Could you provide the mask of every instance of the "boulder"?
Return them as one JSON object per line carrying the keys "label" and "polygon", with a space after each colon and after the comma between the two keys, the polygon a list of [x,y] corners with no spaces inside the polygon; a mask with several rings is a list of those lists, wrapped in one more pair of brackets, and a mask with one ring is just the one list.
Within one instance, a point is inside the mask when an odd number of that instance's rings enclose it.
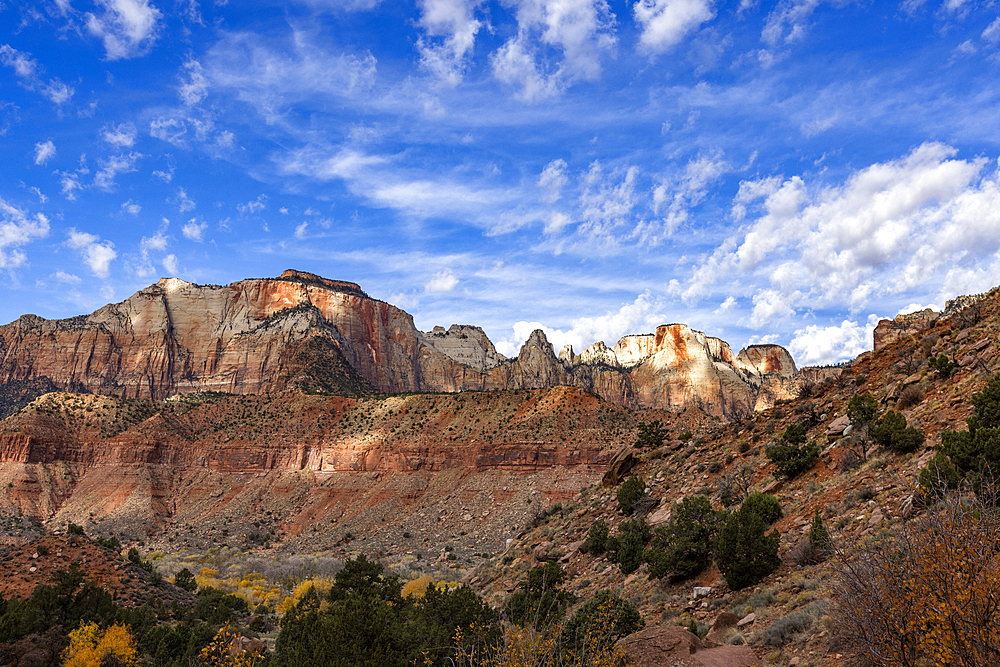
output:
{"label": "boulder", "polygon": [[621,452],[612,460],[602,480],[602,486],[607,487],[611,487],[616,486],[621,483],[632,469],[639,462],[630,449]]}
{"label": "boulder", "polygon": [[747,646],[719,646],[702,641],[695,635],[679,626],[660,626],[645,629],[623,639],[620,643],[627,663],[635,667],[662,667],[666,665],[673,667],[753,667],[762,663],[751,648]]}
{"label": "boulder", "polygon": [[721,643],[726,633],[731,629],[736,627],[741,618],[730,612],[722,612],[715,620],[712,625],[705,638],[707,642],[716,643]]}

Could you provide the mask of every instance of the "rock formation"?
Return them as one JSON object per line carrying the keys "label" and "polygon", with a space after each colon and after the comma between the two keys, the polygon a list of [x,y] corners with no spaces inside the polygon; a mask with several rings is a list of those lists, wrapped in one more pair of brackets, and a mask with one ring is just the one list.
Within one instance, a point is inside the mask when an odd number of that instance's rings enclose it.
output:
{"label": "rock formation", "polygon": [[735,356],[727,343],[680,324],[662,325],[653,334],[625,336],[612,348],[597,342],[577,357],[569,347],[557,357],[542,331],[533,332],[514,360],[500,355],[481,328],[465,325],[419,332],[407,312],[367,296],[358,285],[290,270],[275,279],[248,279],[225,286],[197,285],[173,278],[162,280],[119,303],[108,305],[89,315],[54,321],[28,315],[0,328],[0,393],[18,397],[4,403],[1,417],[45,391],[59,390],[153,399],[205,390],[250,395],[294,388],[356,394],[372,390],[385,393],[543,388],[561,385],[580,386],[622,406],[680,411],[693,406],[720,417],[739,415],[795,393],[797,371],[789,353],[779,346],[752,346]]}

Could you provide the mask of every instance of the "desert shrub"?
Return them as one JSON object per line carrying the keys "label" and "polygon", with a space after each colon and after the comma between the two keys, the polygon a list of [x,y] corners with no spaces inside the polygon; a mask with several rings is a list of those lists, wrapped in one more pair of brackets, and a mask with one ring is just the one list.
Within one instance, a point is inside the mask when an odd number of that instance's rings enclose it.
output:
{"label": "desert shrub", "polygon": [[816,564],[826,559],[833,547],[832,540],[817,509],[810,530],[807,535],[803,536],[789,552],[789,558],[798,565]]}
{"label": "desert shrub", "polygon": [[1000,470],[1000,375],[994,375],[983,390],[973,395],[971,401],[974,406],[974,413],[967,419],[968,431],[942,431],[939,452],[949,458],[951,463],[962,478],[970,482],[974,488],[979,489],[984,478],[993,478]]}
{"label": "desert shrub", "polygon": [[519,586],[518,590],[508,599],[503,611],[504,616],[513,624],[519,626],[531,626],[539,630],[560,620],[565,614],[567,608],[576,601],[576,597],[560,588],[566,574],[558,563],[546,563],[529,571],[525,580]]}
{"label": "desert shrub", "polygon": [[644,496],[645,484],[639,477],[632,475],[622,484],[617,493],[616,498],[620,508],[625,515],[630,515],[634,512],[636,503]]}
{"label": "desert shrub", "polygon": [[724,507],[728,507],[742,502],[747,495],[752,484],[753,470],[750,465],[743,464],[731,472],[723,474],[718,483],[719,489],[720,500]]}
{"label": "desert shrub", "polygon": [[920,388],[916,385],[911,385],[903,390],[897,399],[896,407],[901,410],[916,406],[924,400],[924,395]]}
{"label": "desert shrub", "polygon": [[85,623],[69,634],[70,644],[62,654],[65,667],[100,667],[104,665],[113,665],[117,667],[133,667],[138,664],[136,644],[128,627],[120,623],[116,623],[102,630],[96,622]]}
{"label": "desert shrub", "polygon": [[939,376],[946,379],[951,376],[957,366],[955,362],[949,359],[946,354],[942,354],[935,358],[931,357],[929,363],[932,368],[938,372]]}
{"label": "desert shrub", "polygon": [[800,445],[806,442],[807,438],[807,430],[805,426],[801,424],[795,423],[793,424],[789,424],[782,435],[782,439],[789,445]]}
{"label": "desert shrub", "polygon": [[[645,625],[635,605],[619,597],[607,589],[602,589],[580,608],[564,626],[562,640],[564,644],[577,649],[585,646],[588,640],[598,639],[602,643],[612,643],[643,628]],[[592,636],[599,633],[599,637]]]}
{"label": "desert shrub", "polygon": [[946,455],[939,452],[929,461],[927,466],[920,473],[918,483],[920,495],[922,500],[929,503],[943,497],[948,489],[955,489],[960,486],[962,479],[960,471],[954,466]]}
{"label": "desert shrub", "polygon": [[668,432],[660,420],[653,420],[655,421],[642,423],[638,425],[637,436],[633,446],[637,448],[646,448],[653,449],[662,446]]}
{"label": "desert shrub", "polygon": [[814,466],[819,456],[819,446],[813,442],[807,445],[775,444],[765,449],[765,456],[775,464],[776,472],[785,477],[791,479],[808,470]]}
{"label": "desert shrub", "polygon": [[174,575],[174,584],[179,587],[187,591],[194,592],[198,587],[194,574],[187,568],[184,568]]}
{"label": "desert shrub", "polygon": [[604,553],[609,533],[609,529],[607,523],[602,520],[598,520],[593,524],[589,530],[587,538],[582,548],[583,552],[599,555]]}
{"label": "desert shrub", "polygon": [[881,542],[862,544],[844,554],[835,586],[837,605],[834,612],[837,636],[847,649],[869,664],[916,666],[927,656],[933,664],[972,666],[996,664],[1000,649],[1000,624],[995,623],[1000,594],[1000,517],[996,505],[981,496],[974,501],[954,497],[904,527],[898,535]]}
{"label": "desert shrub", "polygon": [[609,560],[618,564],[623,574],[629,574],[639,568],[643,561],[643,555],[645,547],[650,538],[650,528],[641,517],[633,520],[624,521],[621,525],[617,536],[608,540],[606,549],[610,552]]}
{"label": "desert shrub", "polygon": [[738,511],[729,516],[720,529],[715,542],[716,561],[730,588],[737,590],[756,584],[777,568],[781,562],[778,556],[779,538],[777,531],[766,534],[767,523],[758,511],[744,503]]}
{"label": "desert shrub", "polygon": [[70,535],[75,535],[82,536],[86,534],[83,527],[74,523],[70,522],[67,528],[67,533]]}
{"label": "desert shrub", "polygon": [[725,514],[714,511],[707,497],[699,495],[686,498],[677,506],[675,518],[666,526],[657,529],[649,547],[642,556],[650,567],[650,575],[656,578],[684,579],[702,571],[711,563],[713,541]]}
{"label": "desert shrub", "polygon": [[794,635],[808,630],[816,620],[825,614],[830,604],[825,601],[817,601],[800,610],[795,611],[780,618],[764,631],[762,638],[765,645],[778,646],[786,644]]}
{"label": "desert shrub", "polygon": [[769,526],[778,521],[784,515],[777,497],[771,494],[757,493],[752,493],[742,502],[742,508],[757,514],[764,520],[765,525]]}
{"label": "desert shrub", "polygon": [[907,427],[905,418],[901,413],[894,411],[889,411],[884,416],[872,423],[869,429],[869,433],[872,439],[876,444],[901,454],[914,452],[922,446],[924,441],[924,434],[922,430],[912,427]]}

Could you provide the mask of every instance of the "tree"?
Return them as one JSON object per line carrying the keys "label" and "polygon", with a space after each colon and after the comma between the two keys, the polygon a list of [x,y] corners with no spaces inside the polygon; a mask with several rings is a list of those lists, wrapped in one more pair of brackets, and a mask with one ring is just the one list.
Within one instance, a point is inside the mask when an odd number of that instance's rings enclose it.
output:
{"label": "tree", "polygon": [[713,541],[725,514],[713,509],[707,497],[699,495],[685,498],[677,507],[674,519],[665,527],[657,528],[649,547],[644,553],[643,558],[650,566],[650,576],[657,578],[669,577],[673,579],[683,579],[699,573],[711,563]]}
{"label": "tree", "polygon": [[766,534],[767,522],[756,507],[745,502],[738,511],[729,516],[719,531],[715,545],[716,561],[730,588],[737,590],[756,584],[777,568],[782,563],[778,556],[779,538],[777,531]]}
{"label": "tree", "polygon": [[974,667],[1000,664],[1000,581],[1000,514],[992,500],[981,496],[974,500],[953,496],[935,510],[905,526],[897,536],[859,547],[844,554],[836,585],[836,627],[842,641],[869,665],[915,667],[926,664]]}
{"label": "tree", "polygon": [[645,625],[636,606],[630,602],[619,597],[607,589],[601,589],[589,601],[582,605],[563,628],[562,643],[573,649],[586,649],[588,644],[612,645],[618,640],[642,629]]}
{"label": "tree", "polygon": [[623,574],[629,574],[639,568],[643,561],[644,549],[650,538],[650,529],[641,517],[636,519],[623,522],[619,528],[618,537],[610,538],[606,543],[607,552],[611,552],[608,559],[619,564],[620,570]]}
{"label": "tree", "polygon": [[634,512],[636,503],[642,498],[645,492],[645,484],[639,477],[632,475],[622,484],[617,493],[616,497],[620,508],[625,515],[630,515]]}
{"label": "tree", "polygon": [[128,627],[117,623],[103,630],[94,622],[84,624],[69,634],[70,644],[62,654],[64,667],[133,667],[138,664],[136,646]]}
{"label": "tree", "polygon": [[508,600],[504,608],[504,614],[511,623],[518,626],[530,625],[540,630],[562,619],[568,607],[576,601],[576,597],[568,592],[561,590],[561,584],[566,575],[559,563],[548,563],[529,570],[525,581],[519,585],[519,589]]}
{"label": "tree", "polygon": [[661,447],[668,433],[667,429],[663,425],[660,419],[655,421],[642,423],[638,425],[638,431],[636,440],[633,446],[636,448],[646,448],[653,449]]}
{"label": "tree", "polygon": [[725,508],[742,502],[746,497],[752,485],[753,475],[753,468],[747,464],[743,464],[732,471],[723,474],[719,481],[720,500]]}
{"label": "tree", "polygon": [[233,651],[234,641],[241,637],[240,633],[230,625],[226,624],[218,630],[210,643],[202,649],[196,662],[204,667],[252,667],[260,661],[262,654],[259,649],[248,649],[241,651]]}
{"label": "tree", "polygon": [[819,447],[814,442],[803,446],[788,444],[776,444],[769,447],[765,450],[765,456],[775,464],[775,469],[777,473],[789,479],[793,478],[813,467],[819,456]]}
{"label": "tree", "polygon": [[196,591],[198,587],[195,576],[190,571],[188,568],[184,568],[174,576],[174,584],[183,589],[190,592]]}
{"label": "tree", "polygon": [[607,523],[602,520],[598,520],[593,524],[589,530],[588,535],[582,549],[586,553],[590,553],[596,555],[600,555],[604,553],[609,534],[609,529]]}
{"label": "tree", "polygon": [[924,434],[922,430],[912,427],[907,427],[905,418],[901,413],[890,410],[882,417],[869,426],[869,434],[876,444],[900,454],[911,453],[920,448],[924,441]]}
{"label": "tree", "polygon": [[974,414],[967,419],[968,431],[944,431],[941,435],[941,443],[938,448],[939,452],[947,457],[963,479],[968,480],[975,488],[980,489],[984,479],[991,479],[1000,472],[1000,373],[991,378],[983,390],[973,395],[971,401],[975,407]]}
{"label": "tree", "polygon": [[874,419],[877,414],[878,408],[877,400],[869,393],[861,393],[852,397],[848,407],[847,414],[852,426],[857,429],[865,427]]}

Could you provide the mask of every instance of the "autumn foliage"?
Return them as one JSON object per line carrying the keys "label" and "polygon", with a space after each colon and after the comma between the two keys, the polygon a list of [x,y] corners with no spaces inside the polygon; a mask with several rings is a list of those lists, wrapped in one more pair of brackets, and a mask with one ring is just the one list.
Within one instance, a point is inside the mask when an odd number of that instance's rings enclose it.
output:
{"label": "autumn foliage", "polygon": [[114,665],[120,667],[133,667],[137,664],[137,649],[129,629],[121,624],[115,624],[101,631],[98,623],[83,623],[77,630],[69,633],[70,645],[63,653],[64,667],[100,667],[104,665]]}
{"label": "autumn foliage", "polygon": [[932,512],[904,528],[898,536],[871,544],[843,557],[838,587],[838,618],[841,637],[864,664],[880,667],[922,667],[926,666],[985,667],[1000,664],[1000,543],[1000,517],[997,506],[982,496],[974,500],[954,497],[936,506]]}

